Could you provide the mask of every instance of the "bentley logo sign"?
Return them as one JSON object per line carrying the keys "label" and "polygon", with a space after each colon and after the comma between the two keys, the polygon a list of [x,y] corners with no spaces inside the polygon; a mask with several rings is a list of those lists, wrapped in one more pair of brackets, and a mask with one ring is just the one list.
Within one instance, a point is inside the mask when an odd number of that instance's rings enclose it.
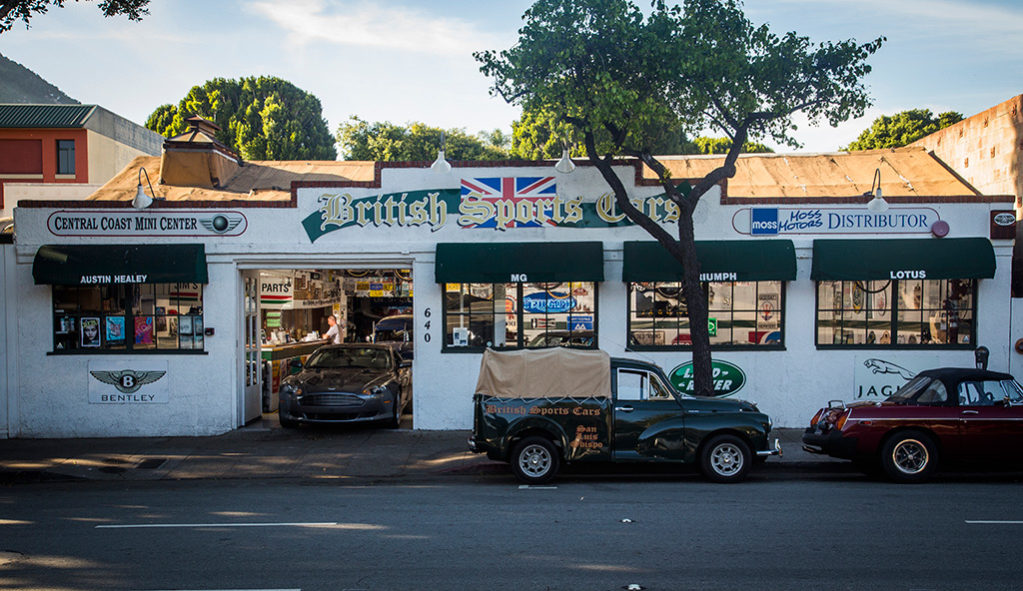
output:
{"label": "bentley logo sign", "polygon": [[169,403],[168,380],[163,379],[167,372],[167,361],[133,362],[131,368],[125,368],[123,362],[91,361],[89,365],[89,374],[93,377],[89,381],[89,393],[90,403]]}
{"label": "bentley logo sign", "polygon": [[129,369],[118,371],[90,371],[91,375],[100,381],[105,383],[114,385],[117,390],[123,393],[128,394],[134,393],[140,389],[142,385],[153,383],[163,377],[166,372],[162,371],[136,371]]}

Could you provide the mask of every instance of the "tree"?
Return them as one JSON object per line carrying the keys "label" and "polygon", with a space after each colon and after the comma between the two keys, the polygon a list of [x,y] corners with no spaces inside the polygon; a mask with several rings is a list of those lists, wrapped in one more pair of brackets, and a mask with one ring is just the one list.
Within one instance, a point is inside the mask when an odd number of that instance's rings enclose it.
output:
{"label": "tree", "polygon": [[905,146],[925,136],[961,121],[964,116],[960,113],[951,111],[942,113],[935,117],[929,109],[910,109],[891,116],[883,115],[874,120],[870,128],[863,131],[856,140],[843,149],[849,151],[893,148]]}
{"label": "tree", "polygon": [[[734,176],[736,160],[747,140],[769,137],[781,144],[795,146],[793,115],[803,113],[812,124],[826,119],[831,125],[861,115],[870,102],[861,80],[871,69],[865,60],[882,46],[883,37],[861,45],[852,40],[816,44],[792,32],[778,36],[765,26],[756,27],[746,18],[738,0],[685,0],[681,8],[656,0],[648,17],[629,0],[538,0],[526,11],[518,42],[508,50],[476,52],[483,73],[493,79],[492,92],[525,109],[552,113],[582,136],[586,154],[613,192],[618,208],[653,237],[683,266],[683,287],[691,328],[695,394],[713,394],[707,302],[701,289],[692,214],[700,198],[721,181]],[[688,131],[715,127],[733,142],[721,165],[691,187],[673,182],[667,169],[652,155],[649,129],[659,122],[678,120]],[[638,158],[655,172],[667,196],[680,210],[675,236],[630,203],[627,188],[611,167],[616,154]],[[600,133],[609,133],[612,149],[598,149],[597,138]]]}
{"label": "tree", "polygon": [[353,115],[337,129],[336,140],[341,147],[342,156],[349,160],[394,161],[430,161],[436,158],[443,132],[445,155],[449,160],[473,160],[482,161],[503,160],[509,157],[506,147],[509,138],[501,131],[481,132],[475,137],[460,129],[444,130],[418,122],[409,123],[403,126],[387,122],[369,123]]}
{"label": "tree", "polygon": [[161,105],[146,120],[146,127],[167,137],[173,137],[187,131],[187,117],[197,115],[212,121],[221,128],[216,138],[246,159],[255,160],[332,160],[336,158],[336,151],[326,122],[323,118],[320,100],[313,95],[280,78],[263,76],[234,79],[216,78],[194,88],[176,105]]}
{"label": "tree", "polygon": [[[513,123],[511,158],[527,160],[540,160],[560,157],[566,144],[570,145],[570,152],[573,157],[585,157],[585,147],[576,140],[574,127],[552,112],[527,109],[523,111],[522,117]],[[649,126],[645,131],[651,141],[651,152],[658,154],[685,154],[698,153],[696,145],[688,140],[681,123],[672,117]],[[610,133],[598,129],[595,140],[599,151],[614,150],[614,145]]]}
{"label": "tree", "polygon": [[[0,1],[0,34],[11,29],[18,20],[23,21],[28,29],[30,19],[37,14],[44,14],[52,7],[62,8],[67,0],[13,0],[11,1]],[[123,14],[133,21],[140,21],[143,15],[147,15],[149,0],[104,0],[99,4],[99,8],[105,17]]]}
{"label": "tree", "polygon": [[[685,152],[695,154],[726,154],[731,150],[732,142],[728,137],[712,137],[700,136],[693,139],[693,143],[696,149],[692,152]],[[742,153],[773,153],[772,149],[761,143],[746,141],[741,150]]]}

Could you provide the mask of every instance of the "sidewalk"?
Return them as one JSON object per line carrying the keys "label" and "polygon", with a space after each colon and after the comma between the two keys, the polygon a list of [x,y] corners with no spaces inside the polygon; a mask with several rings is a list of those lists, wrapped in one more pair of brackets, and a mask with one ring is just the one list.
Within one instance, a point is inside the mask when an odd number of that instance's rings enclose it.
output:
{"label": "sidewalk", "polygon": [[[392,430],[375,427],[281,429],[273,416],[222,436],[77,439],[20,439],[0,440],[0,484],[73,480],[124,481],[219,479],[296,479],[370,483],[379,481],[426,482],[457,476],[479,477],[492,475],[510,478],[508,464],[491,461],[485,455],[469,453],[466,444],[469,431],[434,431]],[[780,439],[784,456],[769,459],[767,469],[798,468],[815,469],[816,465],[841,461],[811,454],[801,450],[801,429],[776,429],[771,435]]]}

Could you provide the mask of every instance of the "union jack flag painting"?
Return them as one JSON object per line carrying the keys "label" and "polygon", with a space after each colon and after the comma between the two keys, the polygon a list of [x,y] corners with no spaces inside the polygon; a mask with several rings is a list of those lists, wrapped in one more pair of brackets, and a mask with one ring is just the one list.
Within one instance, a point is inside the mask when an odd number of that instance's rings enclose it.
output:
{"label": "union jack flag painting", "polygon": [[553,206],[550,202],[557,194],[555,177],[497,177],[461,179],[461,197],[464,202],[469,197],[493,204],[494,214],[484,221],[462,226],[466,228],[532,228],[541,227],[545,224],[556,225],[554,221],[541,213],[553,211]]}

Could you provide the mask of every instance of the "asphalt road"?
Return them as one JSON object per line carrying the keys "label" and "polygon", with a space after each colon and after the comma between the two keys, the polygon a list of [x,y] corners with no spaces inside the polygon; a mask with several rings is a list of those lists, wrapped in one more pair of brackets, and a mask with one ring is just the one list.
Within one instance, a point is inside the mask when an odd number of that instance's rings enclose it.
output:
{"label": "asphalt road", "polygon": [[762,476],[740,485],[709,485],[697,475],[570,475],[551,488],[523,488],[505,476],[414,486],[389,484],[357,487],[258,480],[238,482],[102,482],[35,484],[0,488],[0,589],[95,590],[407,589],[614,590],[626,588],[657,590],[720,589],[864,589],[877,590],[1020,589],[1023,572],[1017,558],[1023,527],[1023,507],[1017,478],[969,475],[916,486],[897,485],[840,472],[813,479]]}

